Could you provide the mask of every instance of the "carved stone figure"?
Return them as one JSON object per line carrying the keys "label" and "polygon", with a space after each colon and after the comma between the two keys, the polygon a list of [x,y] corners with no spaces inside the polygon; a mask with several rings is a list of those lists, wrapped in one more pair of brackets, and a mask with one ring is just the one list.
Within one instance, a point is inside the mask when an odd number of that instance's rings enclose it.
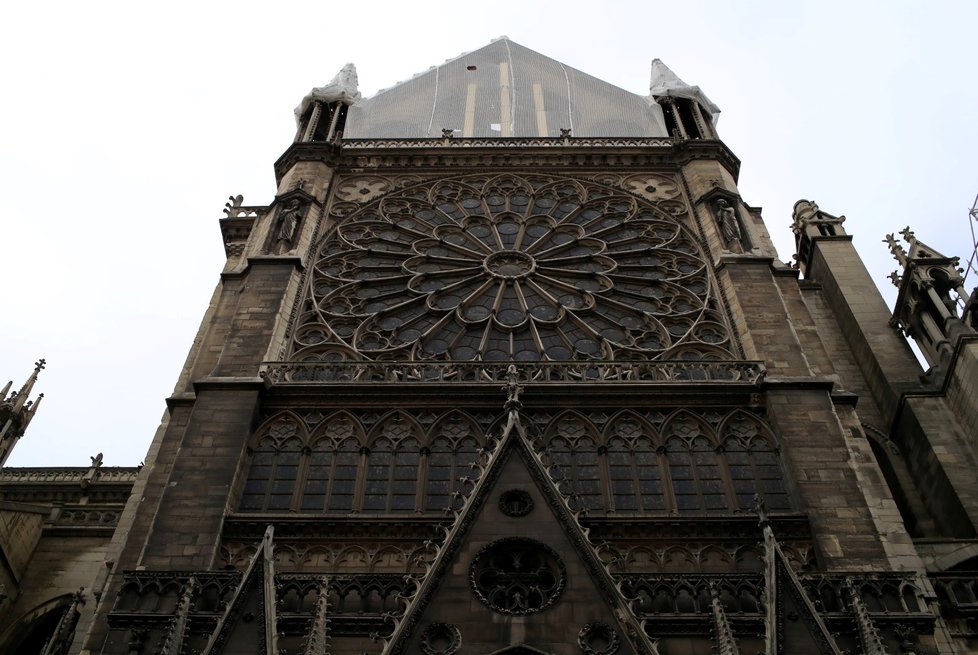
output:
{"label": "carved stone figure", "polygon": [[721,198],[716,201],[715,207],[717,219],[725,245],[730,249],[740,251],[742,248],[741,243],[742,239],[742,235],[735,210],[726,199]]}
{"label": "carved stone figure", "polygon": [[292,248],[294,235],[301,213],[301,204],[299,200],[293,198],[285,207],[282,212],[279,220],[277,236],[277,250],[280,252],[286,252]]}

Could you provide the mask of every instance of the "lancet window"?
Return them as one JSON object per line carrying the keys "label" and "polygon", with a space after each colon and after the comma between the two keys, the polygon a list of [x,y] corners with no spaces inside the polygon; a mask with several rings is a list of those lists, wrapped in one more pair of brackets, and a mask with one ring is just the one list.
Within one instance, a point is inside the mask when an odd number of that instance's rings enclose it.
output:
{"label": "lancet window", "polygon": [[762,420],[745,412],[735,411],[724,417],[715,414],[709,419],[680,410],[656,425],[630,411],[611,418],[602,432],[582,414],[568,413],[552,421],[539,440],[550,474],[560,491],[573,497],[578,505],[591,511],[684,514],[720,514],[751,509],[756,493],[763,498],[770,511],[789,511],[792,507],[774,437]]}
{"label": "lancet window", "polygon": [[347,514],[353,512],[374,513],[443,512],[460,486],[459,478],[468,473],[483,442],[482,431],[474,421],[459,412],[451,412],[425,428],[403,413],[394,412],[382,417],[369,429],[356,417],[346,412],[336,412],[324,418],[310,431],[299,417],[289,413],[283,413],[268,421],[256,431],[239,508],[244,512],[286,512]]}

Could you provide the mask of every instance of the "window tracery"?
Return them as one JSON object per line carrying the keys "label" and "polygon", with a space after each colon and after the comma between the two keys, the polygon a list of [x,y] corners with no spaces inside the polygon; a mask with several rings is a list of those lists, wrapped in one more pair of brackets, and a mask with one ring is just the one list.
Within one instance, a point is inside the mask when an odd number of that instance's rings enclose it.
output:
{"label": "window tracery", "polygon": [[[756,493],[764,498],[769,511],[791,511],[793,506],[785,483],[781,458],[771,430],[759,416],[737,409],[725,414],[679,410],[667,416],[657,412],[627,411],[612,414],[571,412],[530,418],[539,431],[535,440],[555,486],[588,512],[676,515],[724,514],[750,510]],[[240,504],[240,511],[324,513],[439,513],[446,509],[475,461],[495,418],[487,415],[478,420],[458,409],[442,413],[394,411],[386,414],[338,412],[310,414],[308,423],[288,411],[269,419],[255,434]]]}
{"label": "window tracery", "polygon": [[692,234],[672,214],[643,199],[592,183],[557,177],[503,175],[462,177],[431,182],[386,194],[345,218],[321,245],[294,343],[295,359],[356,358],[398,360],[535,361],[684,358],[731,359],[729,331],[717,305],[708,269]]}
{"label": "window tracery", "polygon": [[468,473],[482,443],[484,430],[479,423],[461,412],[451,411],[438,418],[420,417],[428,422],[428,429],[404,413],[393,412],[381,417],[369,415],[355,416],[343,410],[324,415],[314,415],[318,426],[311,435],[298,417],[288,412],[276,415],[256,431],[239,508],[242,512],[369,513],[442,512],[461,485],[459,478]]}
{"label": "window tracery", "polygon": [[539,443],[551,477],[561,491],[573,497],[578,505],[589,511],[683,514],[719,514],[750,510],[755,492],[763,497],[771,511],[791,511],[792,503],[786,487],[779,453],[769,428],[757,417],[736,409],[725,417],[714,414],[708,418],[683,410],[661,419],[658,428],[634,412],[623,412],[611,417],[597,415],[606,423],[603,433],[587,418],[572,411],[549,419]]}

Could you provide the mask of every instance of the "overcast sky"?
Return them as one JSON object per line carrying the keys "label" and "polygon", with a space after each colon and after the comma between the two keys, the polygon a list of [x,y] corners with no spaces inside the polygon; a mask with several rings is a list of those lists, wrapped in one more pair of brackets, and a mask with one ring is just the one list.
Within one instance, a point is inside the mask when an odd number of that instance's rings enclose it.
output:
{"label": "overcast sky", "polygon": [[0,12],[0,89],[0,274],[4,283],[0,327],[0,378],[22,384],[39,356],[49,361],[35,390],[47,393],[42,408],[8,463],[15,466],[83,466],[100,450],[106,466],[138,464],[145,455],[222,267],[224,256],[218,222],[228,195],[244,194],[246,204],[268,204],[275,191],[272,164],[294,137],[293,108],[311,87],[325,84],[348,60],[357,64],[361,91],[367,96],[501,35],[634,93],[647,95],[650,60],[661,57],[685,82],[700,85],[721,108],[719,135],[742,161],[740,189],[745,202],[761,207],[782,259],[789,260],[795,248],[789,226],[792,205],[801,197],[816,200],[824,211],[848,216],[846,227],[890,304],[896,294],[885,276],[896,267],[880,239],[910,224],[930,246],[968,260],[972,247],[968,213],[977,193],[978,87],[976,76],[978,3],[864,2],[648,2],[359,2],[350,3],[159,3],[154,11],[145,3],[5,3]]}

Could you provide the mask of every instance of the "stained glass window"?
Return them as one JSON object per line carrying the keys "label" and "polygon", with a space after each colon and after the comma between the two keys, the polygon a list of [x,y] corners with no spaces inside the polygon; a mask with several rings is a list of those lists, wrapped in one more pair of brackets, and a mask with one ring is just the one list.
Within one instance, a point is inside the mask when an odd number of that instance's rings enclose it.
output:
{"label": "stained glass window", "polygon": [[294,342],[301,359],[313,358],[327,343],[368,358],[509,361],[659,358],[691,356],[731,358],[728,328],[716,302],[708,269],[695,239],[674,216],[686,208],[674,199],[659,207],[628,194],[582,181],[537,175],[531,177],[503,176],[470,176],[433,182],[383,196],[345,218],[321,245],[309,288],[309,311],[303,312]]}

